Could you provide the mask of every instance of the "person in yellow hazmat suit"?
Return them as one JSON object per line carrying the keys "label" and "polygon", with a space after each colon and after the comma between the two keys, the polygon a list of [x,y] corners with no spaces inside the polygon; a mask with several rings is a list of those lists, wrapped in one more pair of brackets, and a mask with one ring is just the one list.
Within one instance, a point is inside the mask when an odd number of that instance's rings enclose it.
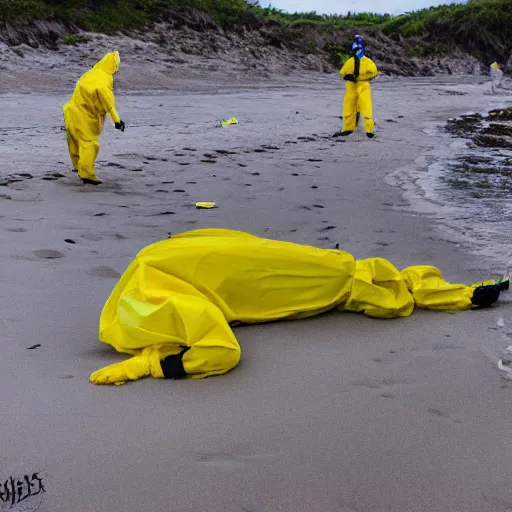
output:
{"label": "person in yellow hazmat suit", "polygon": [[333,309],[360,313],[377,318],[408,317],[416,307],[442,311],[458,311],[487,306],[497,301],[501,291],[509,288],[509,279],[479,283],[471,286],[446,283],[437,267],[424,265],[408,267],[400,271],[384,258],[371,258],[356,261],[351,254],[335,249],[327,249],[262,238],[243,232],[213,228],[186,232],[148,246],[138,253],[115,286],[102,311],[99,324],[99,339],[119,352],[131,355],[129,359],[98,370],[91,374],[90,381],[95,384],[119,384],[149,376],[165,379],[190,378],[199,379],[228,372],[239,364],[241,350],[231,327],[239,323],[250,324],[282,320],[304,319]]}
{"label": "person in yellow hazmat suit", "polygon": [[124,132],[125,124],[120,118],[115,106],[114,87],[113,75],[118,71],[120,60],[119,53],[115,51],[106,55],[78,80],[74,91],[70,99],[63,107],[63,112],[66,129],[68,148],[71,161],[75,169],[84,183],[98,185],[102,183],[96,176],[94,165],[99,151],[99,138],[102,132],[106,114],[109,114],[115,124],[115,128]]}
{"label": "person in yellow hazmat suit", "polygon": [[354,43],[352,47],[353,56],[347,60],[340,71],[340,74],[347,83],[346,88],[343,105],[343,128],[336,135],[346,136],[352,133],[356,128],[358,111],[363,117],[366,134],[370,138],[374,138],[374,125],[370,83],[378,74],[377,68],[374,62],[363,54],[363,50],[360,44]]}

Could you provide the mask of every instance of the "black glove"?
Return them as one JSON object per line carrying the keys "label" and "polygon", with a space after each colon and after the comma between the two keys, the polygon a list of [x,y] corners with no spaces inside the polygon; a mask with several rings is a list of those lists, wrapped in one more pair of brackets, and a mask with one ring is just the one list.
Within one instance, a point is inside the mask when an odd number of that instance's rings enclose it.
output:
{"label": "black glove", "polygon": [[356,80],[356,79],[354,75],[352,74],[348,74],[344,76],[344,80],[354,82],[355,84]]}
{"label": "black glove", "polygon": [[125,124],[121,119],[120,122],[116,123],[115,124],[115,128],[124,132],[125,128]]}

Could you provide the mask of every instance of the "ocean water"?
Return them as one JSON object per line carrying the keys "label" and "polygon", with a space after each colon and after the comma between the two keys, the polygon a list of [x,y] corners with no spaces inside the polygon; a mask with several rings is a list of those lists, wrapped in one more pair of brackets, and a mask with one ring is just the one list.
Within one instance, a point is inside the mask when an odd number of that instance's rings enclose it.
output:
{"label": "ocean water", "polygon": [[[404,195],[415,212],[432,217],[446,239],[455,242],[467,251],[486,259],[488,267],[499,274],[509,273],[512,269],[512,148],[478,147],[471,143],[471,139],[453,135],[445,130],[446,122],[427,124],[423,130],[436,140],[435,149],[424,153],[416,160],[415,165],[399,169],[387,176],[386,182],[404,189]],[[509,126],[512,131],[512,121],[499,121]],[[487,128],[489,122],[482,125]]]}

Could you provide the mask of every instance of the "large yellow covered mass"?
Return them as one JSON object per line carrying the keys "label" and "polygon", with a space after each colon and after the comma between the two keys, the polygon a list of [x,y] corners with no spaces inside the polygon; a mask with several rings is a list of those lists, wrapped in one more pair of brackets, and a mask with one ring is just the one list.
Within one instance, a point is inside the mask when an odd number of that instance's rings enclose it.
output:
{"label": "large yellow covered mass", "polygon": [[226,373],[239,363],[241,350],[231,327],[238,323],[255,323],[306,318],[336,308],[378,318],[392,318],[410,316],[415,306],[442,311],[458,311],[491,304],[497,300],[500,292],[508,287],[508,281],[468,286],[446,282],[437,268],[430,266],[412,266],[400,271],[384,258],[372,258],[356,261],[351,254],[335,249],[326,249],[261,238],[247,233],[223,229],[202,229],[177,235],[144,248],[129,265],[107,300],[100,318],[99,339],[118,351],[132,355],[127,361],[109,366],[93,373],[90,380],[96,384],[117,384],[151,375],[156,378],[199,378]]}

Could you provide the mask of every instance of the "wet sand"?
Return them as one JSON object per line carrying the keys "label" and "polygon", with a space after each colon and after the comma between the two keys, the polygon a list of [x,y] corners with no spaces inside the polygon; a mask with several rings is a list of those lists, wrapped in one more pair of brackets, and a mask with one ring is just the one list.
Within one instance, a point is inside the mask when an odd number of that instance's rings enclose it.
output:
{"label": "wet sand", "polygon": [[[509,298],[490,310],[447,314],[418,311],[405,320],[375,320],[352,314],[333,313],[311,320],[235,329],[242,349],[242,363],[228,375],[200,381],[145,380],[119,387],[96,387],[88,382],[90,372],[126,357],[97,342],[98,319],[103,305],[121,273],[141,248],[172,233],[213,226],[245,230],[263,236],[346,250],[358,257],[383,256],[400,267],[422,263],[438,265],[449,280],[469,282],[498,274],[503,270],[459,250],[456,243],[444,242],[429,215],[408,213],[408,201],[384,179],[389,172],[408,166],[437,141],[422,130],[426,124],[471,110],[482,99],[485,86],[465,83],[453,86],[432,79],[384,81],[373,84],[377,138],[369,140],[360,131],[344,141],[330,137],[338,128],[343,86],[333,77],[320,76],[318,81],[221,94],[118,94],[118,109],[128,128],[120,134],[107,122],[97,168],[103,187],[84,187],[70,170],[60,111],[66,95],[34,94],[1,96],[0,149],[1,160],[0,185],[0,253],[2,282],[0,384],[2,392],[0,479],[41,471],[46,489],[39,511],[293,512],[317,510],[332,512],[488,512],[512,510],[510,425],[512,421],[512,386],[496,370],[496,349],[505,343],[505,333],[495,325],[499,316],[510,318]],[[215,120],[236,116],[241,124],[219,128]],[[218,209],[195,210],[195,201],[216,201]]]}

